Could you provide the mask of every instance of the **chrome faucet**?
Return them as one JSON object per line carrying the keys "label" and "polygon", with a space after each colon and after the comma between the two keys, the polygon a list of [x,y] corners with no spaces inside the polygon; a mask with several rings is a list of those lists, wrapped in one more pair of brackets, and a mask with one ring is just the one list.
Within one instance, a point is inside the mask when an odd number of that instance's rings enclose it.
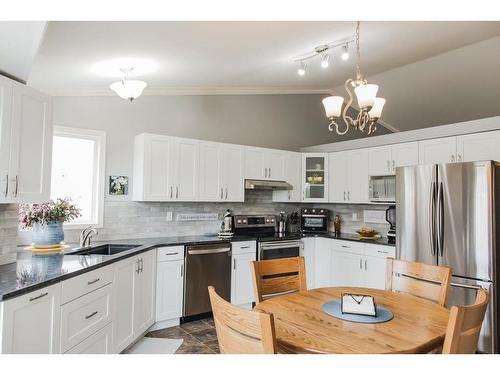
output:
{"label": "chrome faucet", "polygon": [[92,239],[93,235],[98,235],[98,233],[96,229],[91,226],[89,226],[82,230],[80,234],[80,247],[89,247]]}

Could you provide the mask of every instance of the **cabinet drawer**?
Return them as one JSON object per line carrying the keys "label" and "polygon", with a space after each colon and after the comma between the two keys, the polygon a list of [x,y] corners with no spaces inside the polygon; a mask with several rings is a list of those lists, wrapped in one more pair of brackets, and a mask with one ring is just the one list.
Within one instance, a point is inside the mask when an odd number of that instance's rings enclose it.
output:
{"label": "cabinet drawer", "polygon": [[64,304],[84,295],[112,282],[113,276],[112,266],[108,266],[97,269],[76,277],[71,278],[62,282],[62,293],[61,304]]}
{"label": "cabinet drawer", "polygon": [[256,253],[256,241],[242,241],[240,242],[233,242],[231,243],[232,249],[232,253],[234,254],[255,253]]}
{"label": "cabinet drawer", "polygon": [[157,262],[168,261],[179,260],[184,258],[184,246],[173,246],[169,247],[163,247],[157,248]]}
{"label": "cabinet drawer", "polygon": [[369,256],[385,258],[390,257],[395,257],[395,247],[391,246],[378,245],[372,244],[365,244],[366,248],[365,246],[366,255]]}
{"label": "cabinet drawer", "polygon": [[79,343],[111,322],[111,303],[112,285],[108,284],[100,289],[94,291],[66,304],[61,307],[61,351],[65,352]]}
{"label": "cabinet drawer", "polygon": [[341,240],[331,239],[331,246],[333,250],[346,252],[360,255],[364,255],[365,251],[365,244],[360,242],[348,241]]}
{"label": "cabinet drawer", "polygon": [[65,354],[112,354],[112,322],[105,327],[93,334],[89,337],[66,352]]}

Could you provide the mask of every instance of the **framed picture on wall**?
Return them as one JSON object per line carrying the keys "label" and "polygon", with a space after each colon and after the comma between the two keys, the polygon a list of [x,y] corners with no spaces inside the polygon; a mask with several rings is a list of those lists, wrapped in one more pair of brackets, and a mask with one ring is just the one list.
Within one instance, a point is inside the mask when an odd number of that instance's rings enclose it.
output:
{"label": "framed picture on wall", "polygon": [[112,195],[128,195],[128,176],[110,176],[109,179],[109,194]]}

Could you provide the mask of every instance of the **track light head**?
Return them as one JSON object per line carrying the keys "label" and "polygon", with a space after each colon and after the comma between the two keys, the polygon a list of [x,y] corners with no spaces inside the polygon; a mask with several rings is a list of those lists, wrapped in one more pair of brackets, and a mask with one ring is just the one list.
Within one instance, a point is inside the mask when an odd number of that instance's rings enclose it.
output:
{"label": "track light head", "polygon": [[348,60],[350,56],[348,49],[348,44],[347,44],[343,47],[343,51],[341,55],[341,59],[344,61]]}
{"label": "track light head", "polygon": [[300,63],[300,66],[297,72],[299,76],[304,76],[306,72],[307,66],[302,60]]}
{"label": "track light head", "polygon": [[327,68],[329,65],[330,60],[330,56],[328,54],[324,54],[321,62],[321,67],[323,68]]}

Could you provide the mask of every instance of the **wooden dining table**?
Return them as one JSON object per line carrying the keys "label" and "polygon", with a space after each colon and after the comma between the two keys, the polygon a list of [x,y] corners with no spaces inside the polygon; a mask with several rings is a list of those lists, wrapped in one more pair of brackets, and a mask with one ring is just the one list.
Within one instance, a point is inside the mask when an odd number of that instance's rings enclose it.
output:
{"label": "wooden dining table", "polygon": [[[333,287],[316,289],[279,296],[260,302],[254,310],[273,314],[279,353],[379,354],[386,353],[427,353],[442,345],[448,321],[449,311],[435,302],[405,294],[375,289],[347,287]],[[342,293],[369,295],[374,297],[376,304],[391,310],[394,319],[386,322],[374,324],[351,322],[330,316],[321,309],[324,304],[334,300],[340,300]]]}

